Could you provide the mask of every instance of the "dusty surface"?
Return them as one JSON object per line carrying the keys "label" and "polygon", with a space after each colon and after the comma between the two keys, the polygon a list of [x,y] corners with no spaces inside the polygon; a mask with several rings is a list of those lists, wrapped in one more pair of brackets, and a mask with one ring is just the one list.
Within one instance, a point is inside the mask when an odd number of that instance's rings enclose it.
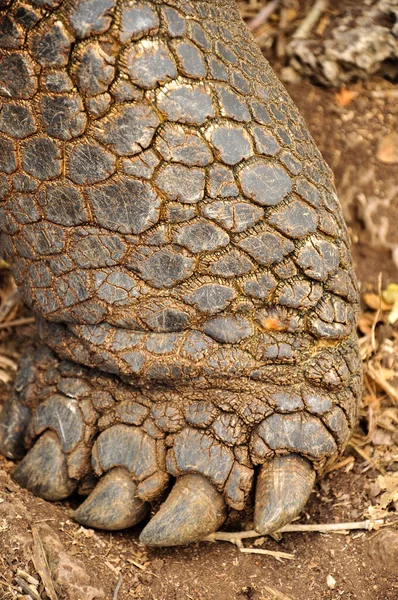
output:
{"label": "dusty surface", "polygon": [[[29,598],[27,585],[31,587],[30,598],[51,599],[51,581],[59,600],[90,600],[96,598],[123,600],[134,598],[142,600],[320,600],[396,600],[398,596],[398,529],[392,525],[370,532],[354,531],[347,534],[288,533],[278,542],[270,538],[245,541],[244,546],[294,554],[294,559],[278,559],[265,555],[241,553],[238,548],[226,543],[204,543],[185,548],[148,551],[137,543],[137,529],[113,534],[82,529],[69,518],[70,509],[76,501],[50,504],[17,487],[10,478],[13,464],[0,458],[0,599]],[[333,169],[353,242],[354,259],[363,290],[376,289],[379,273],[383,275],[382,289],[389,283],[398,283],[398,272],[389,250],[366,219],[366,207],[374,198],[388,200],[391,186],[398,186],[397,164],[380,160],[380,144],[398,127],[397,87],[385,80],[376,79],[352,86],[345,91],[320,89],[306,82],[289,86],[289,91],[301,110],[326,159]],[[389,307],[377,316],[378,296],[368,296],[360,326],[365,375],[364,403],[356,436],[344,455],[345,464],[319,481],[300,523],[335,523],[359,521],[370,517],[398,523],[398,378],[398,326],[388,324]],[[32,325],[9,326],[10,322],[27,316],[12,298],[12,288],[3,270],[0,275],[0,396],[3,400],[9,392],[18,356],[23,346],[35,334]],[[48,562],[43,571],[42,554]],[[372,349],[372,324],[375,335]],[[245,525],[250,528],[250,514]]]}

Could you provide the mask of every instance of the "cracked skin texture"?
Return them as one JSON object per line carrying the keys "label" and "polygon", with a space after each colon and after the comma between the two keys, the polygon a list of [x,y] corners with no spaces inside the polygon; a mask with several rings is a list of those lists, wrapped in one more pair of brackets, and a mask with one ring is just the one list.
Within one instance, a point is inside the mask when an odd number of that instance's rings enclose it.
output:
{"label": "cracked skin texture", "polygon": [[[291,453],[305,457],[318,473],[337,460],[354,427],[361,388],[360,365],[355,330],[358,308],[358,293],[346,229],[330,173],[294,105],[246,29],[232,0],[216,1],[26,0],[0,1],[0,247],[11,266],[22,297],[36,315],[40,341],[22,359],[15,389],[1,416],[0,445],[4,454],[16,459],[33,446],[36,475],[29,489],[49,499],[69,496],[76,488],[87,494],[99,478],[115,468],[133,480],[139,501],[157,501],[173,477],[197,472],[209,480],[231,508],[242,510],[251,502],[257,468],[276,456]],[[48,491],[40,473],[50,455],[64,474],[58,492]]]}

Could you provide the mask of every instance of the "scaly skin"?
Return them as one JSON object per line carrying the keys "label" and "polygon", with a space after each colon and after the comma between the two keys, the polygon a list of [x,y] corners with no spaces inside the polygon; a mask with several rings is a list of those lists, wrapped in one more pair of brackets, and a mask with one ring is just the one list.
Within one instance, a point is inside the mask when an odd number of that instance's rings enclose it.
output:
{"label": "scaly skin", "polygon": [[[361,388],[360,367],[355,329],[359,306],[346,229],[330,173],[296,109],[246,29],[232,0],[203,1],[40,0],[1,2],[3,10],[0,33],[0,243],[25,301],[36,314],[41,345],[24,356],[14,393],[0,419],[0,449],[14,459],[33,447],[16,472],[17,481],[50,500],[90,487],[90,482],[117,467],[137,486],[135,495],[144,501],[156,501],[172,477],[196,472],[208,479],[230,507],[241,510],[250,502],[256,467],[281,454],[299,455],[319,473],[339,456],[352,433]],[[60,474],[55,483],[43,475],[56,464]]]}

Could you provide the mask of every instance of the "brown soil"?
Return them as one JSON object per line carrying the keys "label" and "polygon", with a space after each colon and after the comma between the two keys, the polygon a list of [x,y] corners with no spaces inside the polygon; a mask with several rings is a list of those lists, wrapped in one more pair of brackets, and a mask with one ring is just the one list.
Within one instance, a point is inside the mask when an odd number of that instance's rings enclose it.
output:
{"label": "brown soil", "polygon": [[[394,401],[398,393],[398,339],[398,327],[387,324],[388,311],[379,315],[366,309],[361,323],[362,349],[367,358],[364,364],[366,386],[362,414],[356,437],[345,453],[345,464],[319,481],[300,523],[342,523],[382,517],[391,525],[372,532],[356,531],[344,534],[286,533],[279,542],[271,538],[244,541],[244,546],[294,554],[293,560],[257,554],[244,554],[235,546],[224,542],[196,544],[186,548],[147,550],[137,542],[139,527],[120,533],[96,532],[79,527],[69,516],[73,502],[49,504],[16,486],[10,477],[13,464],[0,457],[0,599],[23,598],[51,598],[37,555],[41,540],[48,562],[47,574],[53,580],[59,600],[90,600],[96,598],[120,600],[306,600],[398,600],[398,531],[390,522],[397,521],[398,495],[398,408]],[[351,87],[359,94],[346,106],[342,106],[335,90],[325,90],[306,82],[289,86],[289,91],[301,110],[316,141],[335,174],[338,189],[350,230],[356,267],[363,289],[376,288],[379,272],[383,273],[383,285],[398,281],[398,274],[389,252],[371,246],[371,233],[365,229],[358,212],[358,199],[361,193],[375,193],[397,179],[396,166],[381,165],[375,157],[380,138],[397,129],[397,107],[387,94],[373,93],[386,91],[392,84],[377,79]],[[15,370],[15,361],[27,340],[35,335],[32,325],[0,330],[0,399],[8,396]],[[10,284],[6,273],[0,271],[0,309],[10,294]],[[19,306],[6,316],[8,321],[25,315]],[[371,326],[375,323],[376,345],[371,349]],[[58,550],[51,553],[51,539]],[[376,367],[380,369],[378,379],[373,375]],[[29,597],[26,585],[34,589]],[[26,574],[38,580],[35,585]],[[32,528],[38,533],[33,540]],[[249,514],[245,526],[250,527]]]}

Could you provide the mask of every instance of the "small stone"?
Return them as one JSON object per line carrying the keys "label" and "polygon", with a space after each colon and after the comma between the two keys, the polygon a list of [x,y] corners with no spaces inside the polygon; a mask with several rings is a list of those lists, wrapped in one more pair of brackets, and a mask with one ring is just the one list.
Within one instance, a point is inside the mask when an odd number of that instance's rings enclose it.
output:
{"label": "small stone", "polygon": [[398,164],[398,134],[394,132],[386,136],[380,141],[376,156],[378,160],[385,164]]}
{"label": "small stone", "polygon": [[337,583],[333,576],[329,574],[326,580],[328,588],[332,590],[335,589]]}

